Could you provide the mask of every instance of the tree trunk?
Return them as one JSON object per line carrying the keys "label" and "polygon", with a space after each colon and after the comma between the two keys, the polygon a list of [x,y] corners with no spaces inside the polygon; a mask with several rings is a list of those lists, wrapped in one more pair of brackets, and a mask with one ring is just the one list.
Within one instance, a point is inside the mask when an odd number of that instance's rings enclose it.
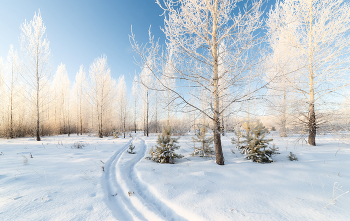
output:
{"label": "tree trunk", "polygon": [[11,90],[11,95],[10,100],[11,98],[10,105],[10,137],[9,135],[10,139],[14,138],[13,133],[13,72],[12,74]]}
{"label": "tree trunk", "polygon": [[[80,98],[80,108],[79,106],[80,112],[80,135],[82,135],[82,126],[83,128],[82,123],[82,110],[81,97]],[[81,94],[80,96],[82,96],[82,91]]]}
{"label": "tree trunk", "polygon": [[98,112],[99,107],[97,106],[98,123],[98,134],[99,138],[103,138],[102,133],[102,115],[103,114],[99,113]]}
{"label": "tree trunk", "polygon": [[123,121],[123,127],[124,137],[125,139],[126,127],[126,119],[125,118],[126,112],[125,110]]}
{"label": "tree trunk", "polygon": [[36,89],[37,94],[36,101],[37,113],[37,117],[36,134],[36,140],[38,141],[42,140],[40,138],[40,123],[39,106],[39,92],[40,87],[39,82],[40,84],[38,69],[38,57],[37,59],[36,71],[37,85],[37,89]]}
{"label": "tree trunk", "polygon": [[312,36],[313,19],[312,6],[313,2],[311,0],[309,10],[310,10],[309,17],[309,46],[309,52],[308,56],[309,60],[309,68],[308,66],[309,72],[309,90],[310,88],[309,97],[309,111],[308,118],[309,116],[308,123],[308,127],[309,133],[308,144],[314,146],[316,146],[315,137],[316,139],[316,118],[314,104],[315,106],[314,89],[314,83],[313,62],[313,48],[312,44],[313,34]]}
{"label": "tree trunk", "polygon": [[10,135],[10,139],[14,138],[13,131],[13,95],[14,79],[14,71],[13,69],[14,63],[13,59],[14,60],[13,54],[12,54],[11,71],[11,83],[10,100]]}
{"label": "tree trunk", "polygon": [[146,112],[147,110],[146,117],[146,134],[148,138],[149,134],[149,127],[148,123],[149,121],[148,122],[149,114],[149,106],[148,93],[148,89],[147,91],[147,108]]}
{"label": "tree trunk", "polygon": [[220,118],[220,100],[218,87],[219,87],[218,64],[218,54],[217,47],[218,49],[217,34],[217,26],[218,20],[217,16],[218,6],[218,0],[216,0],[214,4],[215,4],[214,8],[213,19],[212,47],[213,65],[213,85],[214,107],[214,115],[213,119],[214,127],[214,140],[216,159],[216,163],[220,165],[224,165],[224,160],[221,143],[221,136],[220,129],[221,131]]}
{"label": "tree trunk", "polygon": [[223,116],[221,117],[222,121],[221,130],[222,136],[225,136],[225,130],[224,121],[224,117]]}
{"label": "tree trunk", "polygon": [[156,133],[158,133],[158,117],[157,108],[158,110],[157,106],[158,102],[157,99],[157,95],[156,93],[156,97],[155,110],[155,122],[156,120],[155,125],[156,129]]}
{"label": "tree trunk", "polygon": [[136,134],[136,105],[137,107],[136,98],[136,94],[135,96],[135,104],[134,117],[134,128]]}
{"label": "tree trunk", "polygon": [[145,112],[146,112],[144,109],[143,118],[143,124],[144,136],[146,136],[146,119]]}
{"label": "tree trunk", "polygon": [[221,140],[220,125],[220,121],[218,118],[216,121],[214,120],[215,127],[214,130],[214,139],[215,151],[216,163],[220,165],[224,165],[225,164],[224,160],[224,156],[222,152]]}
{"label": "tree trunk", "polygon": [[283,102],[283,113],[281,122],[281,126],[280,137],[287,137],[287,133],[286,124],[287,123],[286,114],[287,109],[286,106],[287,105],[286,102],[286,88],[284,87],[286,87],[284,84],[283,88],[284,86]]}
{"label": "tree trunk", "polygon": [[315,137],[316,139],[316,116],[314,110],[314,106],[312,103],[310,106],[309,120],[308,125],[309,132],[308,143],[313,146],[316,146]]}

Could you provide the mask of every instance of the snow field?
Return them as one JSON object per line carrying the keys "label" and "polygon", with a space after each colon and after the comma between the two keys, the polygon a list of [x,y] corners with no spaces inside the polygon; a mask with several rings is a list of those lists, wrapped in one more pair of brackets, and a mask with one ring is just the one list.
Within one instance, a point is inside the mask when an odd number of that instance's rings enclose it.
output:
{"label": "snow field", "polygon": [[[348,145],[335,142],[333,137],[318,137],[319,146],[313,147],[306,145],[296,145],[296,137],[282,139],[275,135],[272,137],[281,154],[273,156],[276,162],[269,164],[259,164],[246,160],[232,144],[229,136],[222,138],[226,166],[220,166],[215,163],[215,159],[196,157],[189,156],[193,150],[193,144],[190,136],[184,136],[179,140],[181,148],[178,152],[184,155],[185,159],[177,160],[176,164],[162,165],[142,159],[135,167],[141,181],[147,184],[155,195],[180,214],[183,209],[185,215],[189,210],[198,217],[183,216],[190,220],[199,220],[198,215],[204,220],[347,220],[350,215],[350,193],[343,195],[336,200],[334,205],[330,204],[334,198],[350,190],[350,149]],[[151,146],[156,145],[156,136],[144,138],[148,145],[146,153]],[[291,150],[300,160],[291,162],[286,158]],[[333,197],[333,188],[335,184],[339,188]],[[231,148],[235,153],[231,153]]]}
{"label": "snow field", "polygon": [[[350,189],[350,149],[348,145],[339,143],[329,136],[318,137],[318,146],[313,147],[296,143],[296,137],[280,138],[276,134],[271,135],[281,154],[274,156],[275,163],[267,164],[259,164],[246,160],[230,142],[231,135],[222,138],[226,166],[218,166],[213,158],[192,157],[193,145],[191,136],[182,136],[179,141],[180,148],[177,152],[184,155],[184,159],[178,159],[176,164],[160,164],[144,159],[150,148],[156,144],[157,136],[144,137],[138,134],[131,139],[118,139],[83,136],[62,136],[44,137],[43,141],[37,142],[30,138],[8,140],[0,138],[0,220],[216,220],[347,220],[350,215]],[[286,158],[291,150],[300,160],[291,162]],[[127,150],[132,140],[136,154],[128,154]],[[85,144],[82,149],[71,149],[75,143]],[[29,160],[25,165],[23,155]]]}
{"label": "snow field", "polygon": [[[85,135],[81,136],[72,135],[69,137],[65,136],[43,137],[42,141],[38,142],[30,138],[13,139],[13,140],[0,139],[0,152],[4,153],[0,157],[0,220],[111,220],[115,220],[111,210],[105,205],[105,194],[101,184],[101,178],[104,172],[102,168],[113,153],[127,143],[131,139],[119,139],[90,137]],[[77,142],[86,145],[81,149],[74,149],[70,148]],[[26,156],[28,163],[24,165],[22,155]],[[30,152],[34,158],[30,158]]]}

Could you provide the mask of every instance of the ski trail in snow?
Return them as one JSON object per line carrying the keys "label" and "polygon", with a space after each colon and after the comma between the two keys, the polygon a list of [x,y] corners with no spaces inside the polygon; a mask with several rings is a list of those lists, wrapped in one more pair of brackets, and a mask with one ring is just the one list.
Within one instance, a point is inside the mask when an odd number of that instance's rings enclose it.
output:
{"label": "ski trail in snow", "polygon": [[[192,220],[201,221],[206,219],[181,206],[175,203],[170,200],[168,200],[160,195],[156,188],[149,185],[141,180],[138,175],[134,168],[136,164],[134,164],[132,171],[133,179],[137,186],[137,188],[142,190],[139,195],[145,199],[148,199],[148,203],[152,205],[152,207],[158,210],[163,216],[167,220]],[[138,139],[141,140],[142,151],[142,157],[137,161],[140,161],[145,154],[147,147],[146,141],[140,138]]]}
{"label": "ski trail in snow", "polygon": [[106,202],[107,207],[111,210],[114,216],[119,220],[132,220],[133,218],[126,210],[127,210],[126,206],[123,202],[122,200],[118,199],[118,192],[120,195],[120,188],[117,181],[116,174],[116,164],[121,155],[128,147],[132,140],[129,141],[129,142],[120,149],[116,151],[113,155],[105,164],[105,174],[102,178],[102,186],[104,190],[106,198],[105,200]]}
{"label": "ski trail in snow", "polygon": [[[102,180],[102,184],[104,188],[106,197],[106,203],[108,208],[112,210],[114,216],[119,220],[150,220],[154,221],[159,220],[187,220],[180,216],[150,192],[148,187],[140,181],[134,169],[136,164],[145,156],[146,146],[145,141],[140,138],[136,139],[134,138],[120,149],[114,153],[112,157],[106,162],[105,169],[105,174]],[[130,154],[126,151],[132,140],[135,147],[136,154]]]}

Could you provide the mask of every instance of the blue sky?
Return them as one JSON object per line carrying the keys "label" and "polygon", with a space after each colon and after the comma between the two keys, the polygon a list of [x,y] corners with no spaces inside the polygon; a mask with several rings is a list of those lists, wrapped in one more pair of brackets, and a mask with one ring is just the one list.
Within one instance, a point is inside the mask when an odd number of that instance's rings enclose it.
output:
{"label": "blue sky", "polygon": [[50,0],[21,0],[0,0],[0,57],[6,59],[11,43],[20,52],[19,38],[21,33],[20,26],[25,20],[29,21],[33,19],[34,14],[40,10],[46,29],[46,34],[49,41],[52,56],[51,63],[53,75],[56,71],[58,66],[61,62],[65,64],[72,84],[76,73],[79,69],[79,65],[83,64],[87,73],[90,65],[96,57],[106,54],[111,70],[112,75],[115,79],[124,74],[130,91],[132,82],[129,72],[133,77],[135,71],[140,73],[140,68],[134,64],[134,56],[138,56],[132,50],[129,40],[129,35],[131,32],[131,24],[138,41],[146,43],[148,40],[148,30],[150,25],[155,36],[164,38],[160,28],[163,24],[163,17],[158,16],[163,13],[159,6],[152,0],[70,0],[48,1]]}
{"label": "blue sky", "polygon": [[[20,26],[25,20],[29,21],[33,19],[34,14],[40,10],[46,29],[46,34],[49,41],[50,41],[52,74],[55,74],[57,67],[61,62],[65,65],[72,84],[80,65],[83,64],[87,73],[90,65],[96,57],[106,54],[111,70],[112,75],[115,79],[124,74],[127,84],[129,92],[130,91],[134,74],[140,72],[140,68],[134,63],[134,56],[138,59],[138,55],[132,49],[129,40],[129,36],[131,32],[131,24],[133,27],[133,31],[139,43],[148,43],[148,30],[151,24],[153,34],[164,43],[164,35],[160,29],[163,24],[162,10],[155,2],[155,0],[113,0],[41,0],[0,0],[0,57],[6,58],[11,43],[20,52],[19,36],[21,35]],[[271,5],[276,0],[271,0],[264,6],[270,9]]]}

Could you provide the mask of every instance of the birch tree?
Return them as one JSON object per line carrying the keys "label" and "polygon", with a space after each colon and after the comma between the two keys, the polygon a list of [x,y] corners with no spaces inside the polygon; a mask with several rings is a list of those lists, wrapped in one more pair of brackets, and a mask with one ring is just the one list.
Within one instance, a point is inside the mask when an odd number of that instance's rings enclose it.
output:
{"label": "birch tree", "polygon": [[77,109],[78,119],[77,123],[79,126],[79,130],[78,129],[77,132],[78,135],[78,130],[80,133],[81,136],[83,132],[83,104],[85,100],[84,98],[85,90],[86,90],[85,86],[87,82],[86,81],[86,74],[83,65],[81,65],[75,79],[75,89],[76,97]]}
{"label": "birch tree", "polygon": [[[4,125],[4,92],[4,83],[5,67],[2,56],[1,58],[0,56],[0,129],[3,129]],[[1,130],[0,132],[2,132]]]}
{"label": "birch tree", "polygon": [[7,79],[6,83],[5,83],[8,94],[6,97],[8,98],[8,112],[9,116],[8,135],[9,138],[14,138],[14,109],[16,105],[15,104],[15,97],[17,94],[15,90],[16,89],[15,87],[18,80],[19,60],[18,56],[17,51],[14,51],[13,46],[11,44],[10,49],[7,58],[7,72],[6,70]]}
{"label": "birch tree", "polygon": [[123,133],[124,138],[125,138],[126,128],[126,123],[128,104],[127,95],[127,91],[124,75],[123,75],[118,79],[117,90],[117,97],[119,109],[120,119],[121,128],[120,128]]}
{"label": "birch tree", "polygon": [[[157,55],[159,59],[148,67],[152,72],[153,77],[162,85],[163,89],[172,91],[180,101],[178,105],[190,106],[205,115],[212,123],[212,129],[214,136],[216,163],[220,165],[224,165],[224,160],[221,142],[221,118],[223,113],[233,103],[251,99],[253,93],[248,93],[243,86],[249,74],[254,73],[253,79],[261,73],[252,70],[257,64],[260,54],[259,45],[261,41],[257,36],[262,25],[261,12],[262,1],[248,1],[244,4],[239,4],[240,0],[210,0],[206,1],[184,0],[157,0],[158,5],[164,10],[164,27],[163,31],[167,40],[167,47],[171,48],[173,59],[177,61],[174,67],[177,85],[176,91],[168,87],[165,82],[161,79],[163,63],[167,61],[160,51],[159,45],[151,39],[150,47],[140,47],[132,34],[131,39],[135,51],[140,54],[143,64],[147,64],[147,53]],[[202,103],[200,97],[194,93],[192,97],[198,101],[190,102],[191,87],[197,87],[207,91],[210,96],[205,99],[207,109],[203,109],[197,105]],[[219,107],[223,97],[220,92],[225,88],[232,94],[234,88],[239,88],[239,93],[234,94],[226,105]],[[219,63],[227,63],[222,71],[223,75],[219,76]],[[226,60],[219,61],[220,54],[228,52],[228,56]],[[219,52],[219,45],[225,41],[226,50]],[[263,85],[257,83],[251,92],[258,90]],[[227,75],[227,83],[222,80],[224,75]],[[224,82],[226,86],[222,86]]]}
{"label": "birch tree", "polygon": [[[144,135],[148,137],[149,135],[149,114],[150,100],[151,76],[151,70],[146,66],[144,66],[140,74],[139,79],[141,83],[140,88],[140,94],[142,99],[143,107],[143,117],[144,131]],[[149,58],[147,64],[151,63],[150,59]]]}
{"label": "birch tree", "polygon": [[[170,88],[174,91],[175,89],[176,84],[175,77],[175,73],[174,66],[175,68],[174,62],[172,56],[172,51],[170,51],[168,56],[167,61],[164,65],[164,69],[161,77],[161,81],[163,82]],[[165,108],[167,112],[167,126],[170,126],[170,113],[174,106],[173,104],[174,102],[174,97],[175,97],[171,90],[164,90],[163,92],[164,98],[162,103],[165,104]],[[158,87],[161,88],[161,85]]]}
{"label": "birch tree", "polygon": [[34,104],[36,116],[36,128],[35,132],[37,141],[40,141],[40,126],[41,120],[40,116],[42,112],[41,106],[40,93],[45,85],[41,85],[42,79],[47,78],[48,80],[50,74],[49,65],[50,55],[49,42],[45,36],[44,36],[46,28],[44,24],[39,10],[38,14],[35,13],[33,20],[29,22],[25,21],[20,27],[22,32],[20,37],[22,54],[23,54],[24,64],[23,68],[22,75],[30,88],[35,93],[30,93],[33,99],[29,99]]}
{"label": "birch tree", "polygon": [[308,134],[308,144],[316,146],[316,132],[321,123],[319,119],[320,110],[322,106],[323,99],[329,98],[330,94],[338,91],[348,85],[346,74],[349,66],[350,22],[350,3],[342,0],[286,0],[277,2],[274,10],[269,13],[269,28],[273,30],[278,30],[277,32],[284,35],[284,40],[288,46],[296,49],[299,57],[297,61],[302,68],[297,72],[300,76],[293,84],[294,89],[300,93],[302,97],[307,103],[304,113],[304,117],[299,119],[306,125]]}
{"label": "birch tree", "polygon": [[133,115],[134,125],[134,131],[136,134],[137,127],[137,123],[136,125],[137,119],[137,112],[138,96],[138,79],[136,75],[134,77],[132,88],[132,93],[134,100],[134,111]]}
{"label": "birch tree", "polygon": [[104,55],[96,59],[90,66],[89,72],[90,74],[90,85],[89,98],[94,110],[96,114],[97,122],[97,132],[99,137],[102,138],[104,133],[104,126],[106,121],[108,110],[112,111],[111,109],[113,100],[115,99],[115,90],[116,84],[115,80],[111,76],[110,69],[107,62],[107,57]]}
{"label": "birch tree", "polygon": [[288,46],[287,42],[288,35],[280,29],[278,31],[274,30],[271,30],[272,33],[269,38],[270,47],[272,48],[272,51],[266,62],[266,70],[267,68],[266,80],[270,82],[268,88],[268,106],[273,114],[277,115],[280,133],[281,137],[287,137],[287,125],[291,120],[293,106],[297,104],[294,102],[293,83],[298,77],[298,72],[300,65],[298,62],[298,52],[296,48]]}
{"label": "birch tree", "polygon": [[64,64],[61,63],[58,67],[56,73],[55,77],[54,75],[53,85],[55,92],[55,97],[53,98],[55,107],[56,109],[56,118],[58,119],[59,125],[58,129],[60,134],[70,133],[70,126],[69,122],[70,118],[69,114],[70,98],[70,83],[66,69]]}

